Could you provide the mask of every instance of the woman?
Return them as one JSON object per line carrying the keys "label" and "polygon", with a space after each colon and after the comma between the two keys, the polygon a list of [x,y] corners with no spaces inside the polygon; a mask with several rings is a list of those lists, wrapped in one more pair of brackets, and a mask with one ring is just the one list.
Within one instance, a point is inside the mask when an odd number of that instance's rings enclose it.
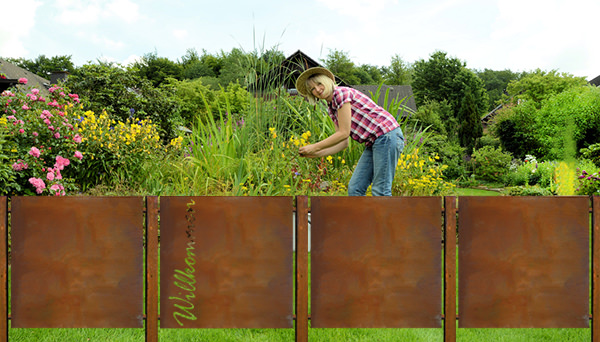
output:
{"label": "woman", "polygon": [[341,151],[348,146],[348,137],[365,144],[365,149],[355,169],[348,186],[348,196],[364,196],[369,186],[372,185],[371,191],[373,196],[391,196],[392,183],[399,157],[404,147],[404,137],[397,120],[388,112],[362,93],[352,88],[336,86],[334,76],[327,68],[315,67],[304,71],[297,80],[296,85],[297,90],[312,104],[324,99],[328,106],[328,112],[336,127],[335,133],[319,142],[301,147],[299,151],[301,156],[311,158],[331,155]]}

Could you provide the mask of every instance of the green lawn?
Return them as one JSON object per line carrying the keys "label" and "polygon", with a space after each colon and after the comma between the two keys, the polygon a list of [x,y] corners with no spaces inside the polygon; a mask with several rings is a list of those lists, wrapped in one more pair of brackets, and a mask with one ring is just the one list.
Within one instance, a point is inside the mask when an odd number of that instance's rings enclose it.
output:
{"label": "green lawn", "polygon": [[501,196],[502,194],[501,192],[482,189],[474,188],[457,188],[453,191],[456,193],[456,196]]}

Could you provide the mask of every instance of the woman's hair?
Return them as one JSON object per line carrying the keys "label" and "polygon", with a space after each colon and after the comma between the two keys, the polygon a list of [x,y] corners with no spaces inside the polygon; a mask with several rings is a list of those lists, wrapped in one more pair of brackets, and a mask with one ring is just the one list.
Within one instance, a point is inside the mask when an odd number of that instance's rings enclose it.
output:
{"label": "woman's hair", "polygon": [[[325,91],[324,95],[328,96],[332,93],[335,87],[335,84],[333,80],[327,76],[323,74],[316,74],[306,79],[306,88],[311,90],[310,82],[323,84],[325,87]],[[309,103],[313,105],[317,103],[320,99],[314,96],[310,90],[307,94],[307,99]]]}

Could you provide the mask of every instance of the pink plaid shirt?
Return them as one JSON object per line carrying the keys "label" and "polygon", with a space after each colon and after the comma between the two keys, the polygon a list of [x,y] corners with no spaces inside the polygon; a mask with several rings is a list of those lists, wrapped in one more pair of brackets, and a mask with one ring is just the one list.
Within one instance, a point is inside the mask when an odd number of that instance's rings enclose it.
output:
{"label": "pink plaid shirt", "polygon": [[329,104],[328,114],[336,125],[338,125],[337,111],[346,103],[351,103],[351,130],[350,137],[360,143],[365,143],[366,146],[371,146],[378,137],[391,131],[400,126],[395,118],[388,112],[377,104],[367,96],[355,89],[347,87],[336,87],[334,90],[332,100]]}

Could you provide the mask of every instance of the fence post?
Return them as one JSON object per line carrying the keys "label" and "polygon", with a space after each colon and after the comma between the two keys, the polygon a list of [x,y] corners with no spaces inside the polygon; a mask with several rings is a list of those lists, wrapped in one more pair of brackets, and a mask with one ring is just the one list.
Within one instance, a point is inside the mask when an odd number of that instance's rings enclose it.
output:
{"label": "fence post", "polygon": [[0,279],[1,283],[0,288],[0,342],[4,342],[8,341],[8,336],[9,332],[8,325],[8,278],[7,274],[8,270],[8,259],[7,255],[8,251],[8,210],[7,197],[0,197]]}
{"label": "fence post", "polygon": [[148,196],[146,199],[146,287],[146,315],[145,338],[147,342],[158,342],[158,198],[155,196]]}
{"label": "fence post", "polygon": [[593,270],[592,289],[593,289],[592,296],[592,320],[591,333],[593,342],[600,342],[600,196],[592,196],[592,223],[593,227],[592,234],[592,266]]}
{"label": "fence post", "polygon": [[444,342],[452,342],[456,341],[456,248],[457,244],[456,237],[456,217],[457,209],[455,196],[444,197],[444,288]]}
{"label": "fence post", "polygon": [[296,313],[295,332],[295,342],[308,342],[308,249],[308,196],[296,196],[296,203],[296,264],[295,275],[296,279],[295,288]]}

